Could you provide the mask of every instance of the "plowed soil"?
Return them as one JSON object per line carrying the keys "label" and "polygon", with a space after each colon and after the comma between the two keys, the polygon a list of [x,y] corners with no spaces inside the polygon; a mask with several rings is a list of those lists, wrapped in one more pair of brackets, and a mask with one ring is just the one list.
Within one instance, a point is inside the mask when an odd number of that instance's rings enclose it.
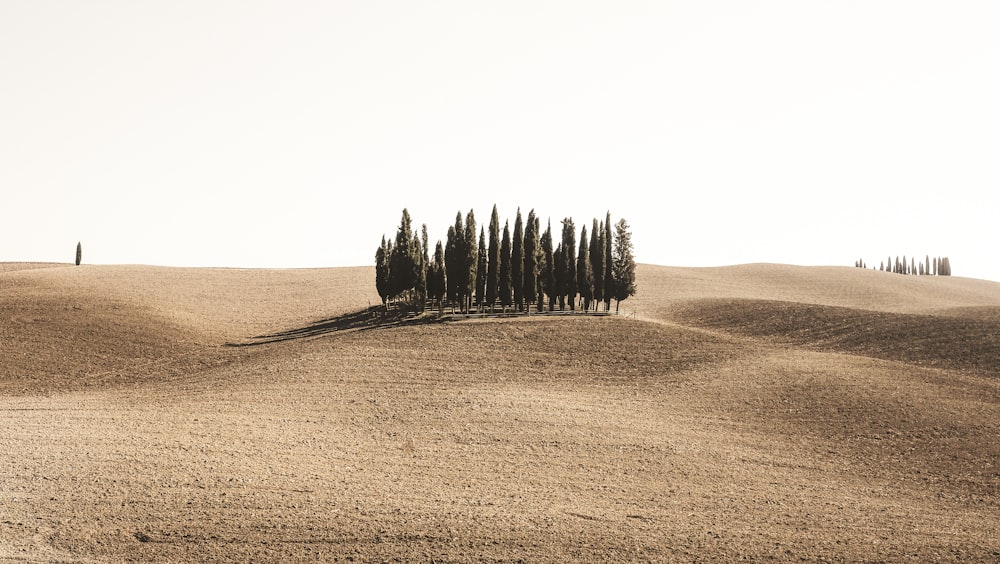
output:
{"label": "plowed soil", "polygon": [[374,269],[254,270],[3,264],[0,278],[0,561],[913,561],[1000,561],[1000,292],[1000,283],[951,277],[911,277],[851,268],[756,265],[698,269],[639,265],[637,295],[621,304],[621,316],[540,315],[495,319],[394,317],[375,313]]}

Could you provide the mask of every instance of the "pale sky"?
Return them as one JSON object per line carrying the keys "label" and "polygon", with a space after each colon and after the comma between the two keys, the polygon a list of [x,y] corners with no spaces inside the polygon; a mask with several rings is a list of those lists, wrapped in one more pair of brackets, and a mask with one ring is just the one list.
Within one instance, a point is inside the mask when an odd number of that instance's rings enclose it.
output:
{"label": "pale sky", "polygon": [[372,264],[381,235],[393,236],[405,206],[417,225],[427,222],[432,241],[443,239],[457,212],[472,209],[485,225],[494,202],[512,225],[517,206],[554,222],[571,215],[578,228],[609,211],[631,223],[638,262],[680,266],[713,266],[757,262],[850,266],[857,257],[875,266],[888,255],[948,255],[955,275],[1000,280],[997,219],[1000,211],[1000,2],[984,1],[554,1],[100,1],[0,0],[0,261],[72,261],[79,240],[87,263],[257,267],[316,267]]}

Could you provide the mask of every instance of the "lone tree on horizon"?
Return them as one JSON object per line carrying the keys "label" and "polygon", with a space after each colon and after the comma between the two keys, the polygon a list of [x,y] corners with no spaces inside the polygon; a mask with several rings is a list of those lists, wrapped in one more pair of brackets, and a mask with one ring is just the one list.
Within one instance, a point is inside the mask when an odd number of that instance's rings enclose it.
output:
{"label": "lone tree on horizon", "polygon": [[75,265],[78,266],[81,264],[82,260],[82,243],[78,242],[76,249],[75,261]]}

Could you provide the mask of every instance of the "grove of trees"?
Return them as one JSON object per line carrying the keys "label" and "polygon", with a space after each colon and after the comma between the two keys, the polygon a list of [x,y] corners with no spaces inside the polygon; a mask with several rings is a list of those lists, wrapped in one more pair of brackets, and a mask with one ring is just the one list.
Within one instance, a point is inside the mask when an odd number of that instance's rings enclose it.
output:
{"label": "grove of trees", "polygon": [[431,258],[426,224],[419,235],[414,229],[409,213],[405,208],[394,239],[384,237],[375,254],[376,289],[385,307],[391,303],[421,311],[429,304],[442,312],[446,306],[455,311],[516,311],[520,312],[567,310],[598,311],[602,302],[604,311],[610,311],[611,301],[615,299],[617,312],[620,303],[636,293],[635,264],[630,226],[623,218],[612,225],[610,211],[603,222],[594,219],[589,234],[586,224],[579,230],[579,243],[573,218],[563,218],[558,239],[549,220],[543,232],[536,212],[532,209],[524,220],[518,208],[512,232],[508,220],[502,225],[495,205],[488,227],[478,229],[472,209],[464,216],[459,212],[444,241],[437,241]]}
{"label": "grove of trees", "polygon": [[[925,259],[921,262],[917,262],[915,257],[911,257],[908,263],[907,258],[904,254],[903,258],[889,256],[887,261],[880,263],[878,270],[900,274],[909,275],[918,275],[923,276],[927,275],[946,276],[951,276],[951,270],[950,259],[947,257],[937,257],[932,259],[929,255],[925,255]],[[855,267],[862,268],[867,268],[866,264],[861,258],[855,262]]]}

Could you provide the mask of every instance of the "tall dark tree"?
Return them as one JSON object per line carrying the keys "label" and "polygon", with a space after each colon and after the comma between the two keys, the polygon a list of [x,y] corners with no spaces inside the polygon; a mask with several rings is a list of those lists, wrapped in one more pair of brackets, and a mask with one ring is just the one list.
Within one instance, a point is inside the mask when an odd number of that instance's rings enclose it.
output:
{"label": "tall dark tree", "polygon": [[558,302],[560,311],[565,309],[565,304],[567,280],[565,254],[562,243],[559,241],[553,254],[554,287],[549,299],[553,302]]}
{"label": "tall dark tree", "polygon": [[562,221],[562,239],[564,270],[565,276],[562,291],[565,296],[571,310],[575,310],[576,297],[578,293],[577,282],[577,264],[576,255],[577,251],[575,226],[572,218],[568,217]]}
{"label": "tall dark tree", "polygon": [[454,310],[455,305],[461,305],[464,296],[463,289],[466,283],[467,273],[465,269],[464,228],[461,212],[456,215],[456,224],[449,227],[445,252],[446,279],[448,300]]}
{"label": "tall dark tree", "polygon": [[604,231],[602,222],[599,226],[597,218],[593,219],[593,226],[590,247],[590,261],[592,274],[593,288],[593,297],[595,301],[595,310],[598,303],[602,301],[604,296],[604,264],[605,260],[604,255],[605,250],[603,237]]}
{"label": "tall dark tree", "polygon": [[419,248],[419,239],[415,238],[408,210],[404,209],[400,223],[389,259],[390,297],[396,297],[415,288],[417,283]]}
{"label": "tall dark tree", "polygon": [[615,282],[613,268],[613,237],[610,211],[608,211],[604,225],[604,233],[603,237],[605,246],[605,250],[604,254],[605,258],[604,287],[604,293],[605,311],[610,311],[610,303],[616,293]]}
{"label": "tall dark tree", "polygon": [[509,228],[509,223],[505,222],[499,256],[500,265],[499,272],[499,282],[498,299],[505,310],[513,304],[512,267],[512,249],[511,236]]}
{"label": "tall dark tree", "polygon": [[429,293],[428,288],[428,271],[430,267],[430,254],[428,231],[426,222],[421,226],[421,239],[420,237],[421,251],[420,262],[418,270],[418,280],[417,284],[418,304],[421,310],[423,309]]}
{"label": "tall dark tree", "polygon": [[615,285],[614,297],[616,301],[616,313],[618,310],[621,302],[636,293],[636,284],[635,275],[636,265],[633,253],[633,247],[631,239],[631,232],[628,224],[625,219],[620,219],[615,228],[615,241],[613,259],[613,266]]}
{"label": "tall dark tree", "polygon": [[485,288],[486,292],[485,296],[486,304],[492,309],[496,302],[499,282],[499,268],[500,236],[499,219],[496,205],[494,205],[491,216],[489,227],[489,251],[486,278],[482,283]]}
{"label": "tall dark tree", "polygon": [[431,262],[428,268],[428,293],[430,298],[437,303],[439,311],[443,311],[443,306],[446,290],[444,247],[439,239],[436,245],[433,262]]}
{"label": "tall dark tree", "polygon": [[418,232],[414,231],[412,241],[411,253],[414,265],[414,285],[412,289],[412,304],[417,310],[422,312],[425,308],[426,300],[426,253],[423,246],[422,241],[423,240]]}
{"label": "tall dark tree", "polygon": [[548,225],[540,240],[542,252],[541,253],[540,286],[539,297],[540,303],[547,295],[549,298],[549,310],[554,311],[554,299],[556,292],[556,285],[554,263],[554,253],[551,226],[551,220]]}
{"label": "tall dark tree", "polygon": [[76,249],[75,261],[75,265],[78,266],[81,264],[82,260],[82,243],[78,242]]}
{"label": "tall dark tree", "polygon": [[473,211],[471,208],[466,217],[465,228],[465,249],[467,253],[465,261],[467,276],[465,289],[467,300],[467,304],[466,311],[471,310],[472,296],[476,286],[478,263],[478,247],[476,243],[476,222]]}
{"label": "tall dark tree", "polygon": [[380,246],[376,251],[375,257],[376,267],[376,288],[382,302],[383,306],[387,306],[390,295],[389,257],[391,253],[391,246],[383,234]]}
{"label": "tall dark tree", "polygon": [[579,251],[577,257],[577,283],[578,291],[582,301],[582,306],[585,311],[589,310],[590,304],[593,297],[593,274],[591,268],[589,257],[589,247],[587,235],[587,229],[585,225],[581,229]]}
{"label": "tall dark tree", "polygon": [[538,228],[538,220],[533,209],[529,212],[525,229],[524,245],[523,289],[526,306],[529,310],[535,302],[538,292],[538,253],[540,246]]}
{"label": "tall dark tree", "polygon": [[477,258],[476,295],[476,303],[478,308],[482,311],[483,306],[489,302],[489,292],[487,288],[487,273],[488,269],[487,260],[487,253],[485,239],[485,233],[481,227],[479,239]]}
{"label": "tall dark tree", "polygon": [[524,231],[522,218],[520,208],[518,208],[516,215],[513,234],[511,257],[511,271],[512,295],[514,304],[518,311],[524,311]]}

